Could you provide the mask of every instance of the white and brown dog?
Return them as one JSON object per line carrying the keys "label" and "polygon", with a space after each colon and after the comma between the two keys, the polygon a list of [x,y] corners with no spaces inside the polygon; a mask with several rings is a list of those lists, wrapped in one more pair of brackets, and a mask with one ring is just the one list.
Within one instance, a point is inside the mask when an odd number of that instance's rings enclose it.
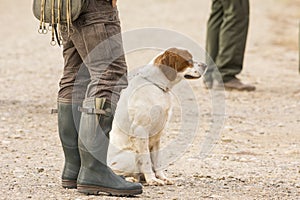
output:
{"label": "white and brown dog", "polygon": [[160,147],[160,140],[164,130],[165,125],[168,119],[169,112],[171,105],[171,95],[169,92],[174,85],[184,78],[191,79],[196,79],[201,77],[205,72],[207,66],[202,63],[195,63],[190,53],[186,50],[174,48],[170,48],[158,56],[148,65],[142,68],[137,75],[130,80],[127,88],[122,91],[120,99],[118,103],[110,135],[110,143],[108,153],[108,165],[118,174],[128,177],[132,177],[137,181],[141,181],[142,176],[148,185],[156,185],[173,184],[165,175],[163,171],[160,167],[160,157],[159,153]]}

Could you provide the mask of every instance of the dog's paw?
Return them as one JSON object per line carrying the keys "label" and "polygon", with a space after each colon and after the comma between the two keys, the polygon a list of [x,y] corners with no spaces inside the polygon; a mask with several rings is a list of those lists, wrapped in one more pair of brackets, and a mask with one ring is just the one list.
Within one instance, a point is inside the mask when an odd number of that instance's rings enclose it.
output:
{"label": "dog's paw", "polygon": [[136,183],[140,181],[133,177],[126,177],[125,180],[129,182],[135,182]]}
{"label": "dog's paw", "polygon": [[157,172],[156,174],[156,178],[157,178],[163,181],[165,185],[173,185],[174,183],[174,182],[167,178],[163,172]]}
{"label": "dog's paw", "polygon": [[169,179],[165,178],[161,180],[163,181],[165,185],[172,185],[175,183]]}
{"label": "dog's paw", "polygon": [[158,176],[157,178],[163,181],[165,185],[173,185],[174,183],[174,182],[167,178],[165,176],[161,177]]}
{"label": "dog's paw", "polygon": [[153,178],[151,179],[147,181],[146,181],[145,185],[152,186],[161,186],[165,185],[165,182],[161,180],[156,178]]}

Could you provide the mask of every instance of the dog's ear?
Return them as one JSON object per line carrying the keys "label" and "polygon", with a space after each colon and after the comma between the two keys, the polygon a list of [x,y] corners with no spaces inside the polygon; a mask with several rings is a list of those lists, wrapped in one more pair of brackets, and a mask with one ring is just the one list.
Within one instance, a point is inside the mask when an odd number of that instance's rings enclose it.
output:
{"label": "dog's ear", "polygon": [[168,80],[173,81],[175,80],[177,75],[177,71],[173,68],[169,66],[165,65],[162,65],[160,68],[161,70],[167,78]]}
{"label": "dog's ear", "polygon": [[177,56],[171,51],[168,50],[163,53],[163,54],[159,56],[155,59],[154,64],[160,68],[160,69],[164,74],[170,81],[174,81],[176,79],[177,73]]}

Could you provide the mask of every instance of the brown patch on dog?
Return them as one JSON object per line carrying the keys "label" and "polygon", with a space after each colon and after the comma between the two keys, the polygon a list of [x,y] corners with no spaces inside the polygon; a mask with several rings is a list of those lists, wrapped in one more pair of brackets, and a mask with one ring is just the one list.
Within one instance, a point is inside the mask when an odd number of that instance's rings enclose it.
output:
{"label": "brown patch on dog", "polygon": [[189,67],[193,67],[193,63],[192,56],[187,50],[184,50],[175,48],[171,48],[167,50],[166,50],[163,54],[157,57],[154,62],[154,65],[158,66],[162,71],[167,78],[171,81],[175,80],[176,76],[177,76],[177,72],[181,72],[185,70],[185,69]]}

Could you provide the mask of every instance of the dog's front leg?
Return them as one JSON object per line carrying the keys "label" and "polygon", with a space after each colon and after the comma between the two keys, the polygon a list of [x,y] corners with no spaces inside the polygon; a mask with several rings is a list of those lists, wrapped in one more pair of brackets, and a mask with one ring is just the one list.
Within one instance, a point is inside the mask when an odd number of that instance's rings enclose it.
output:
{"label": "dog's front leg", "polygon": [[133,138],[137,155],[136,160],[136,164],[139,168],[140,172],[144,174],[147,185],[164,185],[164,181],[160,180],[161,179],[156,178],[155,173],[153,172],[149,146],[149,135],[146,130],[142,127],[140,126],[136,127],[133,134],[139,137]]}
{"label": "dog's front leg", "polygon": [[163,167],[161,162],[160,147],[160,140],[162,133],[159,133],[161,134],[157,134],[154,138],[153,136],[152,141],[150,141],[151,151],[150,149],[151,155],[151,159],[156,178],[157,178],[163,181],[164,183],[165,184],[170,185],[174,184],[173,182],[166,177],[163,171]]}

